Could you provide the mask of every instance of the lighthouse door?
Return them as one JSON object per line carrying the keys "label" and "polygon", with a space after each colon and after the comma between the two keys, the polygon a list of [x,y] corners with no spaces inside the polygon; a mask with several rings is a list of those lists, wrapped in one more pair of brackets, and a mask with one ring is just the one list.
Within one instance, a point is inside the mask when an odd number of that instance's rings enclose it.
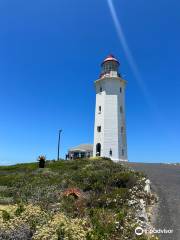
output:
{"label": "lighthouse door", "polygon": [[101,156],[101,144],[99,142],[96,146],[96,156]]}

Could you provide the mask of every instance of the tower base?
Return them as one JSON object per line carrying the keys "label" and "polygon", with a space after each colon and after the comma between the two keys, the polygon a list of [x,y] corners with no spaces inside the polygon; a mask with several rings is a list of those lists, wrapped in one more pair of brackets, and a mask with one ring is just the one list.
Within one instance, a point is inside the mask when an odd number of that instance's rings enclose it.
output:
{"label": "tower base", "polygon": [[128,162],[128,159],[117,159],[111,158],[112,161],[117,162]]}

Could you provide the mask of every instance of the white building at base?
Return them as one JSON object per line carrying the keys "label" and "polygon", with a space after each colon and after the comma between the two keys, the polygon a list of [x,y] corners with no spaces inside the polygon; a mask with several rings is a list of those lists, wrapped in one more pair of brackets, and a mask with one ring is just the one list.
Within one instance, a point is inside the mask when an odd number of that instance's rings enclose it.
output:
{"label": "white building at base", "polygon": [[125,110],[125,91],[126,81],[122,79],[118,70],[119,66],[120,65],[118,61],[113,55],[109,55],[103,62],[101,65],[102,69],[99,79],[95,81],[96,96],[95,119],[94,130],[94,134],[93,157],[97,156],[108,157],[115,161],[127,161],[127,150],[126,133]]}

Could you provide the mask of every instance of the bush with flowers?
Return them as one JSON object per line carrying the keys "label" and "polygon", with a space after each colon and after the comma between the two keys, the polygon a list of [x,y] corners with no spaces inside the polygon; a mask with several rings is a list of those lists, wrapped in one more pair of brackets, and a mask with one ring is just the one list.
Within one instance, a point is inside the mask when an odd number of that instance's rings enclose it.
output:
{"label": "bush with flowers", "polygon": [[13,239],[24,240],[28,239],[39,240],[55,240],[62,239],[81,240],[86,239],[87,236],[90,235],[91,229],[86,219],[77,219],[79,218],[72,219],[67,217],[62,213],[55,213],[57,214],[48,213],[40,209],[40,207],[31,205],[26,205],[28,206],[24,206],[24,211],[17,215],[17,210],[19,206],[11,213],[5,210],[3,210],[10,218],[3,218],[3,215],[1,215],[0,220],[0,239]]}
{"label": "bush with flowers", "polygon": [[33,237],[33,240],[56,240],[60,239],[75,240],[85,240],[88,235],[91,231],[91,229],[88,225],[86,220],[75,218],[76,219],[71,219],[67,217],[62,213],[57,213],[59,214],[55,214],[52,218],[47,224],[42,227],[38,226],[37,230]]}
{"label": "bush with flowers", "polygon": [[[93,159],[82,159],[63,161],[46,161],[46,167],[40,169],[37,163],[14,165],[16,166],[0,167],[1,173],[4,173],[0,177],[0,195],[13,198],[14,205],[7,205],[7,208],[3,207],[1,212],[1,204],[0,207],[0,240],[86,240],[121,240],[128,239],[137,240],[134,230],[137,224],[141,224],[142,215],[142,211],[139,207],[141,201],[145,208],[152,203],[152,196],[147,195],[144,191],[145,179],[140,173],[135,172],[125,164],[115,163],[109,159],[97,158]],[[142,240],[153,239],[152,236],[142,236]],[[78,194],[74,194],[71,189],[78,189]],[[148,225],[148,220],[145,220],[141,225]],[[71,194],[63,194],[67,192]]]}

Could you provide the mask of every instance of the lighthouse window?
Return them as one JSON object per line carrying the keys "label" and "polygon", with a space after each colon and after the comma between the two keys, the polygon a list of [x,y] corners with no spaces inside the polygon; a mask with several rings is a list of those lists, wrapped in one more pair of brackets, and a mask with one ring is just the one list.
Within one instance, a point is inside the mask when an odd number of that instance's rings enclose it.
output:
{"label": "lighthouse window", "polygon": [[124,149],[122,149],[122,156],[124,156]]}
{"label": "lighthouse window", "polygon": [[122,88],[120,86],[120,94],[122,92]]}
{"label": "lighthouse window", "polygon": [[122,114],[123,110],[122,106],[120,106],[120,107],[120,111]]}
{"label": "lighthouse window", "polygon": [[101,113],[101,106],[99,106],[99,113]]}
{"label": "lighthouse window", "polygon": [[110,149],[109,154],[111,157],[112,155],[112,149]]}
{"label": "lighthouse window", "polygon": [[100,87],[100,92],[102,92],[102,87]]}
{"label": "lighthouse window", "polygon": [[124,127],[121,127],[121,133],[125,132],[124,131]]}
{"label": "lighthouse window", "polygon": [[97,126],[97,131],[100,132],[101,132],[101,126]]}

